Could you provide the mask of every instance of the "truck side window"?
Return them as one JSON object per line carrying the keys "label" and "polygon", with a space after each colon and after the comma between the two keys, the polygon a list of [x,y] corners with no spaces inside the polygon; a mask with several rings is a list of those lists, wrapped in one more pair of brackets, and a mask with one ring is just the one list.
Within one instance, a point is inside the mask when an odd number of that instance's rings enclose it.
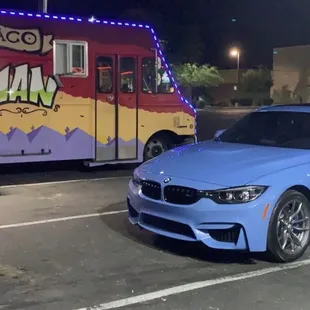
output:
{"label": "truck side window", "polygon": [[97,91],[100,93],[111,93],[113,90],[113,58],[109,57],[102,56],[97,58]]}
{"label": "truck side window", "polygon": [[150,57],[148,58],[142,58],[142,91],[145,93],[156,93],[156,82],[157,84],[157,93],[162,94],[168,94],[174,92],[174,88],[172,83],[164,67],[161,62],[159,57],[157,63],[158,64],[157,75],[156,79],[155,57]]}
{"label": "truck side window", "polygon": [[120,91],[123,93],[132,93],[136,91],[136,61],[134,58],[130,57],[122,57],[120,60]]}
{"label": "truck side window", "polygon": [[80,41],[54,40],[54,48],[55,52],[54,57],[54,74],[59,74],[68,77],[74,76],[84,77],[88,76],[88,65],[87,58],[88,60],[87,49],[87,42]]}

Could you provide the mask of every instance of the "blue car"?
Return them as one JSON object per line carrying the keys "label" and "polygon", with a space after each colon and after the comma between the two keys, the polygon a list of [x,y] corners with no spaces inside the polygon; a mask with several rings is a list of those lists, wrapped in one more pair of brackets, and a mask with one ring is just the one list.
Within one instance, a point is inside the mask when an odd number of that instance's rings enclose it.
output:
{"label": "blue car", "polygon": [[129,190],[127,198],[129,217],[131,223],[154,233],[181,240],[197,242],[201,242],[210,248],[268,253],[273,260],[279,262],[291,262],[301,257],[309,244],[310,208],[310,105],[281,105],[261,108],[245,116],[228,129],[218,131],[213,140],[183,146],[167,151],[137,167],[129,184]]}

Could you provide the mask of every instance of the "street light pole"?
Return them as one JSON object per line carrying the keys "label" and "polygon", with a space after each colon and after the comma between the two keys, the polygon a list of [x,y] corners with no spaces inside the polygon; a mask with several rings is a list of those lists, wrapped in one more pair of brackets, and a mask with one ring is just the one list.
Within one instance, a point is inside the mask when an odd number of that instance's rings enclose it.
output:
{"label": "street light pole", "polygon": [[237,88],[239,91],[239,79],[240,65],[240,52],[238,52],[237,55]]}
{"label": "street light pole", "polygon": [[237,83],[236,87],[237,95],[241,94],[240,93],[239,90],[240,70],[240,53],[239,49],[235,48],[234,48],[230,50],[230,56],[236,58],[237,60],[237,78],[236,85]]}

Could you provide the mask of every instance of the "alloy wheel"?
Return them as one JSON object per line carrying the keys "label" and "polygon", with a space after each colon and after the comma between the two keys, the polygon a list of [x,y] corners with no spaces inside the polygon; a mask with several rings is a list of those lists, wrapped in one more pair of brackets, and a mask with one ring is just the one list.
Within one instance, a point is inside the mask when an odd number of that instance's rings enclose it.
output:
{"label": "alloy wheel", "polygon": [[309,216],[309,209],[307,205],[302,201],[298,199],[294,199],[289,201],[284,205],[279,213],[277,223],[277,237],[278,243],[282,251],[287,254],[292,255],[297,254],[303,250],[309,238],[310,223]]}

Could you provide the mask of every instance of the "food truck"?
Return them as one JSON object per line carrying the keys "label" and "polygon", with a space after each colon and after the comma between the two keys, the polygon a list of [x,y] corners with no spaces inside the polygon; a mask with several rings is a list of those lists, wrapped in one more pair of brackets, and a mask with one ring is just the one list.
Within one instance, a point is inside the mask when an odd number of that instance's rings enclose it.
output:
{"label": "food truck", "polygon": [[171,148],[196,141],[196,113],[194,108],[183,96],[164,57],[160,42],[151,26],[137,23],[105,20],[31,12],[23,12],[0,9],[0,164],[68,160],[80,160],[89,165],[102,165],[108,163],[138,163],[152,158]]}

